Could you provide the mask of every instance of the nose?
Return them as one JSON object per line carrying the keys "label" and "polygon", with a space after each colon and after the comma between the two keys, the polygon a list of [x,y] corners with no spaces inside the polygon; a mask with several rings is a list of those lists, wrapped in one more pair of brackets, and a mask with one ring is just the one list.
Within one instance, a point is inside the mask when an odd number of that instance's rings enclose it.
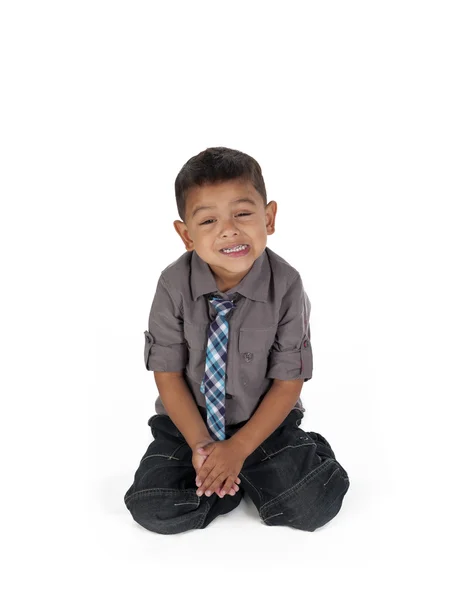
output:
{"label": "nose", "polygon": [[239,232],[233,219],[232,218],[224,221],[223,224],[220,234],[220,237],[230,237],[234,235],[239,235]]}

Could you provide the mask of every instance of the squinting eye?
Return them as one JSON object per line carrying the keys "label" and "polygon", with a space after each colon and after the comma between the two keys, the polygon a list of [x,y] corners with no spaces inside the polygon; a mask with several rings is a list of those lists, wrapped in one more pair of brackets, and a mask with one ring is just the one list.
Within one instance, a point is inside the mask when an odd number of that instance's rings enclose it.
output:
{"label": "squinting eye", "polygon": [[[199,224],[201,225],[206,225],[213,221],[213,219],[209,219],[202,223]],[[240,213],[236,216],[249,216],[253,213]]]}

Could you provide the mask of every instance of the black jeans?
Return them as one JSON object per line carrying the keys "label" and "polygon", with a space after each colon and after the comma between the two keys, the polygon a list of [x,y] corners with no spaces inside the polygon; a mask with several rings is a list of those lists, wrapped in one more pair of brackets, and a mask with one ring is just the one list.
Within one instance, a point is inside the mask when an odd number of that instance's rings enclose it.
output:
{"label": "black jeans", "polygon": [[[324,437],[317,433],[303,431],[299,426],[304,413],[294,408],[281,424],[245,461],[239,476],[241,480],[239,492],[232,496],[228,494],[221,498],[214,493],[209,497],[196,495],[196,473],[192,463],[192,452],[180,431],[167,415],[153,415],[148,422],[154,438],[141,460],[132,484],[125,494],[124,501],[134,520],[146,529],[162,534],[172,534],[204,528],[218,516],[229,512],[239,505],[243,495],[247,493],[256,506],[263,523],[270,526],[283,525],[307,531],[313,531],[329,522],[340,510],[344,496],[349,488],[349,479],[346,471],[338,462],[330,445]],[[231,437],[245,422],[226,427],[226,438]]]}

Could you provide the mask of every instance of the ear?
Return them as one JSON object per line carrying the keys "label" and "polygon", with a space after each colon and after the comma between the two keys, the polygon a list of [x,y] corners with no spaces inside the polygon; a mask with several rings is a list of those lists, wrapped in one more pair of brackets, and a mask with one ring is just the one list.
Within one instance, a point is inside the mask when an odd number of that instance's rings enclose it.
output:
{"label": "ear", "polygon": [[186,250],[191,252],[194,248],[194,243],[189,235],[188,229],[186,225],[183,221],[175,220],[173,224],[176,231],[182,240]]}
{"label": "ear", "polygon": [[266,229],[267,235],[272,235],[275,231],[275,222],[277,210],[277,204],[275,201],[271,201],[266,207],[265,211]]}

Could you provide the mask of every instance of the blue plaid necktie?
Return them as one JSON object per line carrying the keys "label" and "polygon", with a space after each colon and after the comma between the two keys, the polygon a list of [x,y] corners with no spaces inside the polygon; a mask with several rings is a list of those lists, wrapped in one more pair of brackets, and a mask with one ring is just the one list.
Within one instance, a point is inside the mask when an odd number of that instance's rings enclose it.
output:
{"label": "blue plaid necktie", "polygon": [[225,440],[225,380],[229,325],[225,315],[236,306],[232,301],[214,297],[209,300],[217,312],[216,318],[211,323],[209,328],[205,367],[205,373],[199,390],[204,394],[206,399],[207,425],[213,439],[220,440]]}

